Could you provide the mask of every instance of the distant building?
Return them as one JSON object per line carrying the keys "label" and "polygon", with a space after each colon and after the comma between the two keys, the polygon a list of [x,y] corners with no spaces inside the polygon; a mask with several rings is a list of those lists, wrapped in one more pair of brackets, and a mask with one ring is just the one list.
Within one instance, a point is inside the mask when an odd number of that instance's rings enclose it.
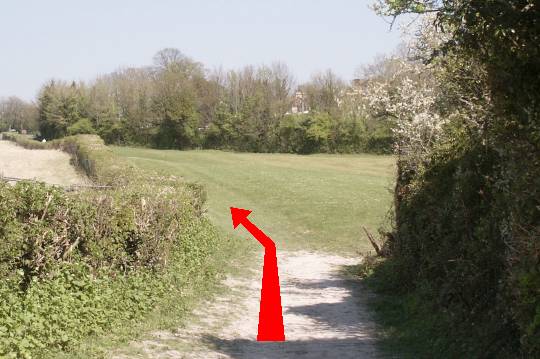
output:
{"label": "distant building", "polygon": [[309,113],[309,106],[308,106],[305,93],[299,90],[297,90],[294,96],[292,105],[290,113],[294,114],[303,113]]}

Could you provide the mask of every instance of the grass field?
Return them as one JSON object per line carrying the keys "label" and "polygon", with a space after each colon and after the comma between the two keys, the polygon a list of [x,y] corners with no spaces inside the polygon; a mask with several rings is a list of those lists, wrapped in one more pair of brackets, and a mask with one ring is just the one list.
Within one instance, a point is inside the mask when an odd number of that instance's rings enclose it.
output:
{"label": "grass field", "polygon": [[[371,249],[361,228],[365,226],[373,232],[381,225],[390,207],[394,168],[394,158],[390,156],[360,155],[309,155],[234,153],[218,151],[181,151],[115,147],[114,152],[134,162],[137,166],[183,177],[204,184],[208,193],[208,212],[211,219],[220,227],[230,232],[232,228],[229,207],[233,206],[254,210],[249,218],[276,241],[281,250],[293,249],[320,250],[353,255],[359,250],[363,251]],[[247,238],[247,232],[242,228],[239,233]]]}

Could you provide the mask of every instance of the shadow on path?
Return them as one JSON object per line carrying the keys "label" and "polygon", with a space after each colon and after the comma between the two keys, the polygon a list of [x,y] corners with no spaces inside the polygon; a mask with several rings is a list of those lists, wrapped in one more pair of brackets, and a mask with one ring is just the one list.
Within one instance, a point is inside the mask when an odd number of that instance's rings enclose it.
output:
{"label": "shadow on path", "polygon": [[[365,298],[368,293],[358,280],[346,279],[341,276],[345,272],[340,268],[332,273],[341,273],[334,277],[317,280],[294,278],[289,277],[282,280],[282,293],[284,308],[285,336],[291,339],[284,342],[259,342],[247,339],[225,339],[212,335],[205,335],[200,339],[204,345],[230,358],[372,358],[377,357],[375,350],[374,328],[369,315],[360,309]],[[287,303],[307,303],[303,305],[288,306]]]}
{"label": "shadow on path", "polygon": [[119,353],[114,358],[182,358],[203,359],[218,358],[253,359],[310,358],[314,359],[329,358],[350,359],[379,358],[375,343],[375,326],[366,306],[370,294],[361,282],[348,275],[358,262],[358,258],[348,258],[329,254],[306,252],[281,253],[279,266],[282,305],[286,342],[256,342],[260,300],[260,277],[228,278],[225,282],[228,288],[238,291],[239,295],[214,298],[194,314],[200,319],[175,333],[166,332],[156,333],[150,340],[131,343],[130,347],[138,352],[137,356]]}
{"label": "shadow on path", "polygon": [[225,340],[212,336],[206,336],[202,338],[203,343],[212,348],[216,351],[231,358],[240,359],[254,358],[261,359],[276,359],[304,357],[307,358],[375,358],[374,354],[370,349],[362,350],[363,346],[368,347],[373,344],[371,338],[365,338],[366,343],[362,343],[362,340],[356,339],[319,339],[309,340],[287,341],[282,343],[276,342],[258,342],[245,339]]}

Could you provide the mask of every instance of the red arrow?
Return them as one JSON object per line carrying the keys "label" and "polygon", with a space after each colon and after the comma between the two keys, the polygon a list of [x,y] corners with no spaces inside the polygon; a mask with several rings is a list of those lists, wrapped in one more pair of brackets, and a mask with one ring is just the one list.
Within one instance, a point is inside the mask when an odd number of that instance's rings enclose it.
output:
{"label": "red arrow", "polygon": [[241,224],[262,244],[265,249],[263,271],[260,307],[257,341],[285,341],[280,291],[277,260],[275,243],[247,218],[252,211],[238,208],[230,207],[233,225],[235,229]]}

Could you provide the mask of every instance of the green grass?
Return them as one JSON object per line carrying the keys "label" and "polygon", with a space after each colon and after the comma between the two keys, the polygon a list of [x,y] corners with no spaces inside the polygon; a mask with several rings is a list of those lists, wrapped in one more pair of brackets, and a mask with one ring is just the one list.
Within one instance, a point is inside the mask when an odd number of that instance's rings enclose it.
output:
{"label": "green grass", "polygon": [[[232,231],[229,207],[234,206],[253,210],[250,219],[276,241],[281,250],[321,250],[329,252],[350,254],[371,249],[361,228],[363,226],[374,232],[383,222],[391,204],[395,159],[391,156],[361,155],[309,155],[234,153],[218,151],[183,151],[114,147],[115,153],[132,161],[139,167],[159,171],[201,183],[206,187],[208,194],[208,213],[213,222],[226,231]],[[250,238],[245,229],[240,229],[242,237]]]}
{"label": "green grass", "polygon": [[[165,151],[135,148],[113,147],[113,151],[139,167],[185,178],[203,184],[208,191],[208,213],[212,221],[225,231],[236,236],[222,236],[226,242],[217,257],[215,265],[223,269],[223,273],[237,272],[247,276],[246,268],[253,264],[247,254],[260,246],[254,241],[240,241],[236,235],[252,238],[244,229],[233,231],[228,207],[234,206],[253,209],[250,219],[277,241],[281,249],[325,250],[331,252],[354,255],[359,250],[371,249],[361,229],[362,224],[374,232],[384,219],[390,205],[394,158],[387,156],[351,155],[319,155],[305,156],[278,154],[255,154],[214,151]],[[135,354],[134,349],[124,344],[129,340],[148,339],[148,334],[158,329],[173,330],[195,319],[188,314],[200,303],[200,298],[220,294],[235,295],[225,286],[212,284],[205,288],[198,288],[191,293],[184,293],[179,306],[174,300],[163,302],[145,319],[124,328],[117,328],[109,335],[88,338],[78,349],[65,355],[59,354],[57,358],[109,357],[111,352]]]}

